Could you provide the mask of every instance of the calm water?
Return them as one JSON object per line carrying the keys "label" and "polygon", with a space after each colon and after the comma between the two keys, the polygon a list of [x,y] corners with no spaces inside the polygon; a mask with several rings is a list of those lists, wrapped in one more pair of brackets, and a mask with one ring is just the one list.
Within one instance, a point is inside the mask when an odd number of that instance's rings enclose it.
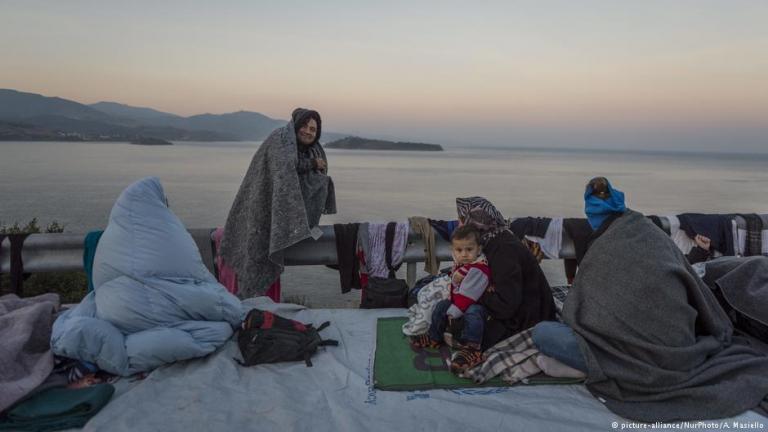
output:
{"label": "calm water", "polygon": [[[400,220],[418,215],[447,220],[455,216],[454,200],[456,196],[485,195],[507,216],[583,216],[581,196],[585,182],[595,175],[604,175],[626,194],[628,207],[647,213],[665,214],[684,212],[768,212],[768,156],[652,154],[576,151],[540,151],[455,148],[441,153],[328,150],[330,173],[335,181],[339,214],[322,218],[321,223]],[[182,143],[171,146],[148,147],[119,143],[0,142],[0,223],[25,222],[36,216],[45,224],[57,219],[70,232],[84,232],[105,226],[113,202],[125,186],[142,177],[152,175],[160,177],[173,210],[188,227],[222,226],[246,168],[259,143]],[[284,277],[284,295],[305,295],[313,306],[352,305],[359,300],[357,294],[340,295],[336,273],[323,267],[290,268]],[[558,283],[560,266],[555,262],[547,263],[547,275]]]}

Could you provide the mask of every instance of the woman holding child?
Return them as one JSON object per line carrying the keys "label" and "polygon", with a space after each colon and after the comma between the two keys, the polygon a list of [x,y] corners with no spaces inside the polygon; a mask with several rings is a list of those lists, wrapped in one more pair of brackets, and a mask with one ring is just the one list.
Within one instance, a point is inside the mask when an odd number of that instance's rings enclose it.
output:
{"label": "woman holding child", "polygon": [[482,351],[505,339],[533,326],[542,321],[555,319],[554,301],[547,281],[536,259],[529,250],[507,227],[506,221],[499,211],[483,197],[457,198],[457,210],[461,226],[455,230],[452,239],[454,262],[450,299],[438,303],[433,310],[432,323],[428,334],[415,337],[412,341],[413,345],[435,347],[443,342],[443,332],[448,328],[454,331],[452,322],[461,317],[462,327],[456,346],[461,348],[453,354],[451,370],[456,373],[460,373],[482,362]]}

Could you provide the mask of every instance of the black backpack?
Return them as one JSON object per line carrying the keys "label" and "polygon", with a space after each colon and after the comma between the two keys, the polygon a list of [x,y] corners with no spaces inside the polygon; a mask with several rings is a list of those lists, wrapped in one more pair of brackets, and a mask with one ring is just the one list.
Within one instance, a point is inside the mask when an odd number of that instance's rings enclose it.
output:
{"label": "black backpack", "polygon": [[238,344],[243,360],[234,359],[243,366],[249,366],[266,363],[303,360],[309,368],[312,364],[310,358],[317,350],[319,346],[338,346],[338,341],[329,339],[323,341],[318,332],[330,325],[328,321],[315,328],[310,324],[305,324],[279,316],[270,312],[253,309],[247,315],[238,336]]}

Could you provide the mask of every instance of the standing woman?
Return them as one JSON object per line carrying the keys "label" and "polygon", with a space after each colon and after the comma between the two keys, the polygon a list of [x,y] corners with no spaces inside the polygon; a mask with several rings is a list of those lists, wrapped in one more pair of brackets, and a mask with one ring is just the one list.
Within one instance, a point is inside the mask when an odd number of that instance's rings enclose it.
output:
{"label": "standing woman", "polygon": [[317,226],[322,214],[336,214],[335,194],[332,179],[327,174],[328,166],[325,152],[319,143],[322,122],[319,114],[313,110],[298,108],[292,112],[292,119],[287,125],[272,132],[262,144],[254,156],[243,180],[228,216],[219,253],[223,261],[234,270],[237,276],[238,296],[244,298],[260,295],[267,295],[279,302],[280,294],[279,277],[283,269],[283,254],[285,249],[310,237],[317,239],[322,233]]}

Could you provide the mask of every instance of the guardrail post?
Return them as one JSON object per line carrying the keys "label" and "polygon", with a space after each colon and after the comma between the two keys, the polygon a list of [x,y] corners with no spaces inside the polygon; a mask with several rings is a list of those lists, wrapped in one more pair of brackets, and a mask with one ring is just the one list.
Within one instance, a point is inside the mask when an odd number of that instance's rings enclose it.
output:
{"label": "guardrail post", "polygon": [[409,262],[407,263],[406,274],[406,281],[408,285],[409,288],[411,288],[415,285],[416,279],[416,273],[417,263],[415,262]]}

